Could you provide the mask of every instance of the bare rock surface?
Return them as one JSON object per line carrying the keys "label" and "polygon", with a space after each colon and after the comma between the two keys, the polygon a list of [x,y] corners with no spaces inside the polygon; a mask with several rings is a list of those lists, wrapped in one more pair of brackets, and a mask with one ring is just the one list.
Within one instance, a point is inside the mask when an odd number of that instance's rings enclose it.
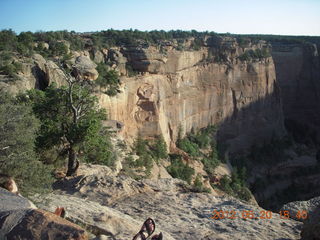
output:
{"label": "bare rock surface", "polygon": [[87,232],[75,224],[68,221],[50,212],[38,209],[27,199],[4,190],[0,188],[0,239],[8,239],[12,240],[25,239],[40,240],[44,239],[51,240],[61,239],[76,240],[84,240],[88,239]]}
{"label": "bare rock surface", "polygon": [[36,208],[34,204],[27,199],[20,196],[12,193],[6,190],[7,189],[0,188],[0,211],[8,211],[20,209],[28,209],[32,208],[34,209]]}
{"label": "bare rock surface", "polygon": [[[302,228],[301,236],[303,240],[316,240],[320,239],[320,197],[316,197],[306,201],[298,201],[292,202],[285,204],[282,208],[282,210],[286,210],[290,212],[290,216],[291,216],[296,219],[296,214],[300,211],[306,211],[307,215],[307,217],[304,221],[303,230]],[[302,218],[297,220],[302,221]]]}
{"label": "bare rock surface", "polygon": [[153,190],[149,186],[142,182],[137,181],[127,176],[122,175],[115,177],[114,172],[109,168],[105,166],[93,165],[82,165],[79,171],[79,176],[75,178],[66,178],[55,183],[54,187],[57,191],[75,195],[76,196],[101,203],[106,205],[127,197],[144,192],[149,192]]}
{"label": "bare rock surface", "polygon": [[[116,209],[134,217],[142,217],[150,215],[153,216],[158,225],[167,232],[169,232],[174,239],[218,239],[219,237],[223,239],[300,239],[300,233],[301,223],[291,220],[280,219],[279,214],[273,214],[272,219],[243,219],[241,215],[243,211],[253,211],[255,216],[259,216],[264,209],[243,203],[241,201],[224,197],[216,197],[209,194],[194,193],[168,192],[145,193],[135,196],[126,199],[113,205]],[[235,211],[237,215],[237,219],[220,219],[222,220],[211,219],[213,210],[222,211]]]}
{"label": "bare rock surface", "polygon": [[[44,239],[51,240],[61,239],[76,240],[87,240],[88,236],[84,230],[78,226],[52,213],[41,210],[30,210],[26,211],[23,217],[6,235],[6,239],[27,239],[40,240]],[[6,221],[12,214],[6,216],[2,216],[1,221],[5,222],[6,225]]]}
{"label": "bare rock surface", "polygon": [[290,216],[294,219],[299,220],[297,221],[302,221],[302,219],[297,219],[296,216],[299,211],[306,211],[309,215],[313,213],[319,206],[320,208],[320,197],[316,197],[306,201],[298,201],[290,202],[284,205],[283,206],[281,209],[282,211],[286,211],[285,210],[290,212]]}
{"label": "bare rock surface", "polygon": [[[78,223],[83,226],[95,235],[104,235],[109,237],[112,239],[130,239],[139,231],[142,224],[147,216],[139,217],[135,218],[123,213],[120,211],[83,198],[75,197],[69,195],[51,194],[42,198],[38,198],[39,203],[39,207],[43,208],[49,211],[53,211],[58,206],[64,206],[67,212],[67,218],[73,222]],[[170,234],[157,227],[157,231],[161,231],[165,233],[167,239],[173,239]]]}
{"label": "bare rock surface", "polygon": [[309,213],[309,217],[308,218],[304,223],[303,228],[301,234],[302,240],[319,240],[320,238],[320,209],[319,204],[313,211]]}
{"label": "bare rock surface", "polygon": [[98,66],[92,61],[91,61],[89,57],[84,56],[80,56],[75,59],[74,71],[75,75],[79,76],[84,79],[92,80],[96,80],[97,79],[99,74],[98,73],[96,69],[94,69]]}
{"label": "bare rock surface", "polygon": [[[103,235],[108,236],[112,239],[129,239],[140,229],[141,225],[146,218],[151,217],[156,221],[156,232],[162,231],[167,239],[188,239],[192,240],[229,239],[300,239],[300,232],[302,223],[291,219],[281,219],[279,214],[273,213],[271,219],[260,219],[262,208],[245,203],[230,197],[216,196],[206,193],[194,193],[190,191],[190,187],[182,180],[167,178],[155,180],[150,179],[137,181],[125,176],[103,175],[95,173],[95,175],[87,175],[84,170],[83,175],[76,178],[67,180],[70,184],[68,188],[58,189],[51,195],[43,196],[35,196],[33,200],[40,206],[50,211],[58,205],[65,207],[70,220],[83,226],[89,231],[96,235]],[[235,211],[237,219],[211,219],[214,210],[221,211]],[[243,211],[253,211],[255,219],[244,219],[242,215]],[[96,166],[97,172],[101,168]]]}

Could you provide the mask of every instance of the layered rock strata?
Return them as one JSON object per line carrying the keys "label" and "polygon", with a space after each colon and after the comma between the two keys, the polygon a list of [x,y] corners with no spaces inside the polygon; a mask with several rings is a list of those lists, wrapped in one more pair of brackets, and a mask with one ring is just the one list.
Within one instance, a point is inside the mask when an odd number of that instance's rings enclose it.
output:
{"label": "layered rock strata", "polygon": [[134,139],[138,133],[145,137],[151,137],[161,133],[168,144],[172,146],[176,139],[180,127],[185,135],[185,133],[205,127],[211,124],[221,125],[218,137],[231,146],[231,151],[235,151],[249,146],[258,139],[266,139],[274,135],[280,135],[284,133],[281,103],[276,78],[274,64],[271,57],[241,61],[237,58],[247,50],[261,49],[270,47],[264,42],[255,45],[251,44],[244,48],[239,47],[234,38],[207,38],[199,51],[192,50],[178,51],[170,46],[158,49],[154,47],[124,48],[119,50],[118,56],[121,55],[127,62],[131,66],[139,73],[137,77],[123,77],[121,93],[112,98],[105,95],[100,95],[100,104],[107,109],[110,117],[124,123],[122,134],[128,139]]}

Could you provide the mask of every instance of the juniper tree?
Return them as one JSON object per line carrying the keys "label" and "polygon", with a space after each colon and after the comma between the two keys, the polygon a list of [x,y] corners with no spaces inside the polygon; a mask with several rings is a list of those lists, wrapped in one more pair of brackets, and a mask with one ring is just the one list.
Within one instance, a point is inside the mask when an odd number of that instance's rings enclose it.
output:
{"label": "juniper tree", "polygon": [[50,188],[51,181],[50,174],[50,166],[43,165],[37,158],[37,156],[34,150],[34,144],[36,136],[36,132],[39,126],[39,122],[33,114],[31,108],[18,103],[13,97],[1,90],[0,91],[0,173],[14,177],[18,184],[20,190],[24,193],[38,191],[46,188]]}
{"label": "juniper tree", "polygon": [[83,153],[84,158],[88,161],[110,165],[112,164],[113,156],[111,149],[111,145],[107,137],[107,133],[102,125],[102,120],[106,120],[106,114],[104,110],[98,108],[96,96],[93,95],[93,84],[88,80],[83,79],[79,77],[75,77],[70,73],[64,71],[67,84],[68,85],[58,88],[53,84],[48,87],[45,91],[33,90],[28,92],[29,101],[32,103],[33,109],[36,115],[40,120],[41,124],[39,135],[36,140],[36,143],[38,151],[51,149],[56,146],[60,146],[64,152],[68,154],[68,162],[67,177],[76,174],[79,163],[79,152]]}

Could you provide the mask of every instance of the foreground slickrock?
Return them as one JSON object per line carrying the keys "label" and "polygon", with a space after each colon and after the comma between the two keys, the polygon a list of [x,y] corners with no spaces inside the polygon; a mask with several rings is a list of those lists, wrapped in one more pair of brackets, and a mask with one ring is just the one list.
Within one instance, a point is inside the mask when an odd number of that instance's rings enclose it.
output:
{"label": "foreground slickrock", "polygon": [[[300,239],[302,223],[291,219],[281,219],[279,214],[273,213],[271,219],[262,219],[258,217],[264,209],[240,201],[229,197],[221,196],[215,196],[211,194],[190,192],[189,188],[183,181],[175,179],[144,180],[136,181],[128,177],[111,175],[107,176],[103,175],[106,167],[96,166],[96,172],[92,175],[83,175],[78,178],[66,180],[63,190],[56,189],[54,193],[44,196],[35,196],[33,200],[38,200],[37,205],[48,210],[53,210],[56,205],[64,206],[67,211],[67,218],[83,226],[95,235],[107,235],[111,239],[121,240],[129,239],[140,229],[141,225],[146,218],[151,217],[156,221],[156,232],[162,231],[166,239],[207,240],[224,239]],[[235,211],[238,217],[234,219],[211,219],[213,210],[222,211]],[[259,218],[245,219],[240,216],[245,211],[251,211]],[[128,188],[129,184],[135,188]]]}
{"label": "foreground slickrock", "polygon": [[76,225],[50,212],[34,208],[34,205],[24,198],[11,193],[0,188],[0,239],[3,240],[7,239],[10,240],[18,240],[22,239],[27,240],[40,240],[44,239],[51,240],[61,239],[68,240],[87,240],[88,238],[87,233],[83,229]]}

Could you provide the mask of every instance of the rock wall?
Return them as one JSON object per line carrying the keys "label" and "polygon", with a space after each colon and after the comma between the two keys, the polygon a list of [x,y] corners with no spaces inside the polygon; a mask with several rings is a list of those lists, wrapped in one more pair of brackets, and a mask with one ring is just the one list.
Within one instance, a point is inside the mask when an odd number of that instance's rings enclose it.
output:
{"label": "rock wall", "polygon": [[[114,97],[110,97],[102,92],[98,94],[101,106],[106,108],[112,123],[121,126],[121,133],[130,143],[134,140],[139,132],[143,137],[151,138],[162,133],[168,145],[173,148],[181,126],[182,134],[205,127],[211,124],[219,125],[218,138],[228,145],[230,151],[237,151],[248,147],[258,139],[265,140],[273,135],[280,135],[284,133],[282,108],[272,57],[251,58],[241,62],[238,57],[248,50],[267,49],[271,46],[262,40],[254,44],[248,41],[240,47],[235,38],[215,36],[203,38],[197,47],[193,47],[194,39],[186,39],[181,44],[176,41],[166,41],[154,46],[146,44],[136,44],[138,46],[116,47],[101,51],[93,51],[91,57],[98,62],[106,63],[110,69],[116,69],[121,74],[121,93]],[[60,86],[66,83],[64,74],[53,61],[44,59],[41,55],[35,54],[31,59],[17,59],[23,63],[24,68],[15,81],[4,81],[0,75],[0,88],[6,88],[15,93],[32,88],[43,89],[54,81]],[[81,52],[71,52],[72,57],[70,61],[73,65],[73,73],[84,78],[95,80],[98,76],[96,65],[91,59],[88,51]]]}
{"label": "rock wall", "polygon": [[[100,104],[107,109],[110,118],[125,123],[122,132],[126,139],[134,139],[138,133],[145,137],[150,137],[162,133],[167,143],[173,147],[181,125],[184,134],[191,131],[206,127],[211,124],[217,124],[221,126],[217,136],[230,146],[231,152],[248,147],[256,140],[260,138],[265,139],[275,134],[283,135],[284,131],[281,104],[275,73],[274,64],[271,57],[241,62],[237,57],[246,50],[246,48],[240,48],[233,38],[221,38],[217,40],[207,39],[203,47],[199,50],[178,51],[168,47],[163,55],[153,47],[130,49],[124,49],[120,52],[127,60],[140,74],[135,77],[123,77],[121,93],[111,98],[106,95],[100,95]],[[265,47],[265,42],[260,45],[251,45],[247,49],[253,49]],[[218,62],[215,58],[221,54],[225,60]]]}
{"label": "rock wall", "polygon": [[319,128],[320,117],[320,59],[318,54],[317,45],[308,43],[302,44],[277,44],[275,43],[272,45],[273,49],[272,54],[276,68],[276,74],[281,90],[281,97],[283,101],[283,107],[285,118],[310,127],[316,131],[318,140],[320,140],[320,126]]}

